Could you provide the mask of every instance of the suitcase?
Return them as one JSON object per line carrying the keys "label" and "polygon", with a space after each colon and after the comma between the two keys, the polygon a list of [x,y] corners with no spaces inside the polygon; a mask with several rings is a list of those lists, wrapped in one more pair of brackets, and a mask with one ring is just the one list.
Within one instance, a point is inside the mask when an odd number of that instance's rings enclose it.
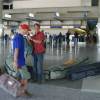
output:
{"label": "suitcase", "polygon": [[88,64],[75,66],[73,67],[68,70],[67,70],[66,74],[67,73],[66,75],[69,80],[77,80],[91,76],[98,75],[100,75],[100,62],[98,62],[96,63]]}
{"label": "suitcase", "polygon": [[24,89],[20,87],[22,86],[21,85],[20,82],[15,79],[9,75],[8,74],[4,74],[0,76],[0,88],[1,88],[6,92],[15,97],[19,96],[20,94],[21,93],[22,93]]}

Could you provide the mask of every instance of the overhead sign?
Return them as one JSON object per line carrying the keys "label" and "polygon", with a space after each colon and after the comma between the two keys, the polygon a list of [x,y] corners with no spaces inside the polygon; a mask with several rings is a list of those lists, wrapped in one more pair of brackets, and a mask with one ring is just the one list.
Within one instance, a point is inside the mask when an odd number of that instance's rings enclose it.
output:
{"label": "overhead sign", "polygon": [[62,26],[50,26],[50,28],[62,28]]}

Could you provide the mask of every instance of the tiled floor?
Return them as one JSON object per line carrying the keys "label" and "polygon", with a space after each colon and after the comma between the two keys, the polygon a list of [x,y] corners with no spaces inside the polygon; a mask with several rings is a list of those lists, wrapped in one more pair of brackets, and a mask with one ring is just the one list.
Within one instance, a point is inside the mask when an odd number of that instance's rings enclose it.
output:
{"label": "tiled floor", "polygon": [[[33,94],[35,95],[34,98],[30,99],[24,99],[27,100],[100,100],[100,98],[99,93],[95,93],[99,91],[100,91],[99,85],[100,81],[100,76],[96,76],[98,77],[92,77],[81,80],[75,81],[70,81],[66,79],[58,80],[54,80],[48,81],[43,85],[31,84],[30,87],[29,87]],[[89,57],[90,61],[91,62],[100,61],[100,45],[87,45],[84,43],[79,43],[79,44],[78,48],[74,48],[72,44],[70,48],[65,48],[64,44],[61,48],[57,48],[47,47],[47,51],[45,55],[45,59],[44,64],[45,66],[49,66],[60,65],[64,63],[64,61],[68,60],[69,59],[76,58]],[[0,41],[0,66],[3,66],[5,61],[6,56],[9,55],[10,50],[11,50],[9,43],[6,45],[5,44],[1,39]],[[15,100],[15,99],[6,94],[0,90],[0,97],[3,99],[0,99],[1,100],[5,100],[9,98],[9,100]],[[88,92],[83,90],[86,90],[87,88]],[[19,98],[18,100],[20,100]],[[33,88],[30,88],[31,87]],[[93,91],[94,90],[96,91]]]}
{"label": "tiled floor", "polygon": [[82,87],[82,91],[92,92],[99,93],[100,93],[100,76],[93,76],[91,77],[90,77],[83,79]]}

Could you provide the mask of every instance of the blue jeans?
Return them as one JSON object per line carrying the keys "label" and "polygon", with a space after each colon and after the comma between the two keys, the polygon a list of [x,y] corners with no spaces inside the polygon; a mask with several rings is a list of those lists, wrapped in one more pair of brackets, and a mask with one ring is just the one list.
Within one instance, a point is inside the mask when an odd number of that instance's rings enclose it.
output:
{"label": "blue jeans", "polygon": [[33,63],[34,67],[33,65],[34,79],[34,80],[38,80],[39,81],[43,80],[44,77],[43,72],[43,65],[44,53],[40,53],[42,54],[33,54],[34,65]]}

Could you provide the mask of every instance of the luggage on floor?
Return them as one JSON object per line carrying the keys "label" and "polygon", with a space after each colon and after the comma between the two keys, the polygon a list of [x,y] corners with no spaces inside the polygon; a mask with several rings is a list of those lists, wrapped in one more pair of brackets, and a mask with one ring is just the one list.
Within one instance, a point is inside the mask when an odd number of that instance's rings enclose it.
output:
{"label": "luggage on floor", "polygon": [[5,70],[4,67],[0,67],[0,75],[4,73]]}
{"label": "luggage on floor", "polygon": [[89,58],[88,57],[84,57],[82,58],[77,58],[66,60],[64,62],[64,66],[67,67],[71,66],[72,68],[72,65],[84,64],[89,62]]}
{"label": "luggage on floor", "polygon": [[66,74],[66,69],[65,71],[63,66],[53,66],[51,67],[50,67],[44,71],[45,79],[49,80],[52,79],[60,79],[65,78]]}
{"label": "luggage on floor", "polygon": [[76,63],[76,60],[74,59],[69,59],[71,60],[66,60],[64,63],[64,65],[71,65]]}
{"label": "luggage on floor", "polygon": [[[6,72],[10,75],[14,77],[16,77],[17,72],[16,71],[13,66],[13,59],[12,58],[14,57],[10,56],[6,59],[5,64],[5,66]],[[33,70],[32,66],[27,66],[28,71],[30,72],[31,78],[33,78]]]}
{"label": "luggage on floor", "polygon": [[32,55],[32,50],[33,48],[31,44],[29,44],[25,36],[24,40],[25,44],[25,54],[27,58],[28,55]]}
{"label": "luggage on floor", "polygon": [[13,67],[13,57],[12,56],[8,56],[5,62],[5,69],[8,74],[14,77],[16,77],[16,73],[17,73]]}
{"label": "luggage on floor", "polygon": [[74,66],[68,69],[66,73],[67,78],[71,80],[78,80],[89,76],[100,75],[100,62],[96,62],[98,63],[88,64],[82,65]]}
{"label": "luggage on floor", "polygon": [[4,74],[0,76],[0,88],[1,88],[5,91],[11,95],[15,97],[19,96],[21,92],[22,93],[23,92],[23,88],[21,88],[21,86],[20,82],[15,79],[9,75],[5,74]]}
{"label": "luggage on floor", "polygon": [[83,58],[78,61],[72,65],[72,62],[71,65],[69,64],[64,65],[66,64],[63,65],[58,65],[49,67],[44,70],[45,79],[50,79],[48,80],[53,79],[62,79],[66,77],[66,74],[69,69],[76,65],[84,64],[88,62],[87,61],[90,59],[87,57],[85,58]]}
{"label": "luggage on floor", "polygon": [[32,55],[27,55],[26,60],[26,65],[29,66],[33,66],[33,59]]}

